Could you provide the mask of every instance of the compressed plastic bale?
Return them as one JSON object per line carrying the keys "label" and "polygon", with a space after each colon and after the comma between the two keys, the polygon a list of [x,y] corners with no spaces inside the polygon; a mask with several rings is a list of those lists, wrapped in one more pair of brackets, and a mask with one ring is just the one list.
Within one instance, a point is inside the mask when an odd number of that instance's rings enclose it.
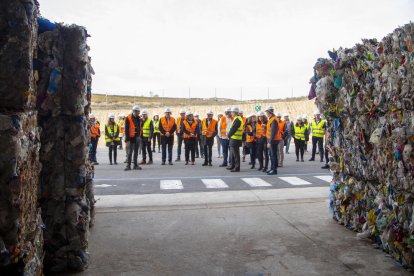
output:
{"label": "compressed plastic bale", "polygon": [[328,130],[329,136],[328,143],[330,150],[330,163],[334,178],[331,186],[330,207],[333,217],[348,228],[360,233],[357,237],[373,239],[376,244],[408,268],[414,269],[414,227],[412,227],[414,186],[414,55],[412,47],[412,39],[414,35],[414,24],[411,23],[397,29],[391,34],[385,37],[381,41],[364,39],[361,43],[350,49],[340,48],[330,55],[331,59],[319,59],[315,65],[314,83],[316,81],[316,105],[332,123]]}
{"label": "compressed plastic bale", "polygon": [[38,8],[37,1],[31,0],[3,0],[0,4],[0,96],[0,111],[8,111],[15,112],[34,109],[36,105],[36,88],[34,84],[35,75],[33,69],[33,58],[35,54],[37,41],[37,22]]}
{"label": "compressed plastic bale", "polygon": [[37,112],[28,112],[26,113],[0,114],[0,137],[2,141],[0,148],[2,155],[0,155],[0,242],[2,249],[0,260],[0,272],[3,268],[10,272],[24,271],[32,275],[42,275],[43,246],[40,212],[37,207],[39,175],[41,167],[39,160],[39,154],[40,142],[37,123]]}

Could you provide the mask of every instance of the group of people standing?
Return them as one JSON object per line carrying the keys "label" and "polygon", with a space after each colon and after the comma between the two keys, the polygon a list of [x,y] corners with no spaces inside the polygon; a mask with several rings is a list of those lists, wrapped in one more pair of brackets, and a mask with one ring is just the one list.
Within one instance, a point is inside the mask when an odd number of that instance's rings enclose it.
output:
{"label": "group of people standing", "polygon": [[[240,161],[249,155],[251,169],[255,169],[258,162],[258,170],[270,175],[277,174],[278,167],[283,167],[284,153],[288,154],[290,142],[293,137],[295,144],[296,162],[304,161],[304,153],[307,149],[307,144],[311,133],[313,147],[311,161],[315,161],[316,149],[318,145],[321,163],[324,157],[323,141],[326,131],[326,121],[321,119],[319,112],[315,112],[314,122],[310,123],[300,115],[295,123],[290,121],[288,114],[284,114],[283,120],[281,113],[276,113],[271,105],[263,112],[243,117],[243,111],[236,107],[226,109],[224,114],[219,113],[216,121],[213,111],[208,111],[205,118],[200,120],[199,115],[190,111],[181,110],[177,118],[172,117],[172,112],[170,108],[166,108],[162,117],[157,114],[150,118],[147,110],[141,110],[139,106],[134,106],[128,116],[121,115],[117,124],[115,120],[115,116],[111,114],[105,127],[105,137],[106,145],[109,149],[109,158],[110,164],[117,164],[117,148],[123,149],[122,143],[124,139],[126,153],[125,170],[141,170],[143,164],[153,165],[153,155],[158,141],[158,152],[161,152],[162,165],[173,165],[173,157],[174,137],[177,136],[177,155],[176,162],[181,161],[182,145],[185,147],[184,151],[185,165],[195,165],[195,159],[201,156],[204,160],[201,166],[212,166],[212,150],[215,140],[217,140],[219,155],[223,160],[219,167],[225,167],[232,172],[240,172]],[[98,164],[96,158],[96,149],[100,134],[100,125],[93,114],[89,114],[91,138],[90,160]],[[322,168],[329,168],[327,151],[325,151],[326,165]],[[142,160],[138,164],[138,154],[142,150]]]}

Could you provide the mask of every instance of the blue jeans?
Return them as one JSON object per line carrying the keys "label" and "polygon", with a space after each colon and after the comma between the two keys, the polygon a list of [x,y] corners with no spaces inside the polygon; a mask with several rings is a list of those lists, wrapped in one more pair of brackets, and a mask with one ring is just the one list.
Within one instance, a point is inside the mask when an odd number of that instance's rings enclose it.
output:
{"label": "blue jeans", "polygon": [[290,152],[289,151],[290,144],[292,137],[291,135],[290,135],[286,137],[286,153]]}
{"label": "blue jeans", "polygon": [[163,136],[161,137],[162,151],[162,162],[164,162],[166,161],[167,153],[167,146],[168,148],[168,162],[172,162],[172,153],[174,141],[174,136],[166,137],[167,136]]}
{"label": "blue jeans", "polygon": [[224,139],[220,138],[221,143],[222,147],[223,155],[223,162],[222,164],[227,166],[228,164],[229,148],[229,141],[228,139]]}
{"label": "blue jeans", "polygon": [[99,138],[91,138],[91,146],[89,154],[89,159],[94,162],[98,162],[97,161],[96,155],[98,142]]}
{"label": "blue jeans", "polygon": [[275,141],[274,143],[271,143],[271,154],[270,158],[271,162],[271,170],[272,170],[276,171],[278,166],[278,145],[279,141]]}
{"label": "blue jeans", "polygon": [[183,135],[181,134],[177,134],[177,158],[180,158],[181,156],[182,146],[183,142],[184,138],[183,140]]}

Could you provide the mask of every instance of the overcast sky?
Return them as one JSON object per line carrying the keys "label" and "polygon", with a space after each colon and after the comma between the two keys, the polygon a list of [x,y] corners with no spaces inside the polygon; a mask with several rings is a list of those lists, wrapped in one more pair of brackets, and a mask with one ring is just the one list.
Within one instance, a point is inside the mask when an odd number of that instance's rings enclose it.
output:
{"label": "overcast sky", "polygon": [[191,97],[214,97],[216,87],[217,96],[241,99],[254,99],[267,98],[269,89],[271,98],[282,98],[290,96],[306,96],[309,89],[308,81],[313,73],[312,68],[317,58],[327,56],[327,50],[341,46],[350,47],[364,38],[381,38],[396,28],[414,19],[414,0],[301,0],[118,0],[39,0],[42,15],[53,21],[86,26],[91,36],[89,42],[93,64],[96,73],[93,84],[93,93],[148,95],[150,91],[172,97],[187,97],[190,89]]}

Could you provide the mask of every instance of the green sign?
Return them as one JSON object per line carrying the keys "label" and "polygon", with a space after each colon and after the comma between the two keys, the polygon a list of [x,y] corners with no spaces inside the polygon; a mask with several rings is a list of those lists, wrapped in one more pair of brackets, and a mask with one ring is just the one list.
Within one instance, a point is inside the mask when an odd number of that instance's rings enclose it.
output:
{"label": "green sign", "polygon": [[255,109],[257,112],[261,110],[261,106],[260,105],[256,105],[255,108]]}

